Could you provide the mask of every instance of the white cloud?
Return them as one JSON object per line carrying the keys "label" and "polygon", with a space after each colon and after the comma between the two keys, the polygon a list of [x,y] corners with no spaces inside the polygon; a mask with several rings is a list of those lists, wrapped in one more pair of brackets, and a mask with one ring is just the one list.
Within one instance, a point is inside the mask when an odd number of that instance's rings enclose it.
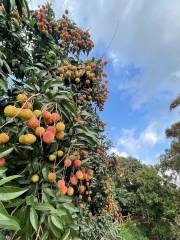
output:
{"label": "white cloud", "polygon": [[118,149],[122,149],[122,151],[125,151],[128,155],[133,156],[139,158],[139,154],[145,149],[148,151],[153,148],[156,144],[163,140],[162,131],[162,130],[156,122],[152,122],[154,123],[149,124],[143,131],[138,134],[136,130],[137,129],[123,129],[121,134],[117,142]]}
{"label": "white cloud", "polygon": [[124,157],[128,157],[128,154],[125,152],[121,152],[116,148],[113,147],[109,149],[109,153],[111,154],[114,153],[118,155],[119,156]]}
{"label": "white cloud", "polygon": [[156,144],[158,140],[162,139],[160,138],[162,137],[158,136],[157,127],[159,126],[157,126],[158,124],[154,122],[155,123],[152,123],[141,133],[139,137],[139,141],[144,145],[152,146]]}

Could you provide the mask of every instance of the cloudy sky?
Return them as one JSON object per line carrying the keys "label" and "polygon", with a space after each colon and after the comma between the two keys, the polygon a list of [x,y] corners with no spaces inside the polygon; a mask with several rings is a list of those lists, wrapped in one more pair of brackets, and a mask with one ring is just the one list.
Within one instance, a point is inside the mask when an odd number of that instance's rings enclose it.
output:
{"label": "cloudy sky", "polygon": [[[53,5],[57,16],[60,16],[65,9],[69,9],[71,19],[72,18],[84,29],[89,30],[95,43],[95,48],[92,54],[98,57],[103,57],[109,62],[106,70],[108,74],[110,94],[109,99],[101,116],[107,125],[106,129],[108,137],[112,140],[114,146],[111,150],[125,156],[133,156],[139,158],[144,162],[152,164],[157,162],[159,156],[169,144],[168,140],[165,138],[164,131],[168,126],[179,118],[178,111],[169,112],[169,104],[180,92],[180,0],[174,0],[93,0],[89,1],[81,0],[50,0]],[[31,0],[31,6],[34,7],[47,1],[39,0]]]}

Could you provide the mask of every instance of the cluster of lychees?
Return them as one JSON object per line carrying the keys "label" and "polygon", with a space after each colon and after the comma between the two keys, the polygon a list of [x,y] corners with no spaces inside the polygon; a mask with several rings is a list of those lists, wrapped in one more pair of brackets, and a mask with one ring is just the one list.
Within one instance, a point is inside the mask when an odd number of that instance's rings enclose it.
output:
{"label": "cluster of lychees", "polygon": [[[36,110],[32,110],[33,107],[26,94],[22,93],[17,96],[17,105],[19,106],[11,105],[7,105],[4,109],[4,113],[5,117],[12,119],[18,118],[24,122],[30,130],[28,133],[20,135],[19,138],[19,143],[22,144],[33,144],[37,141],[37,137],[45,143],[48,144],[52,143],[55,139],[59,140],[63,139],[65,134],[64,135],[65,126],[63,122],[60,122],[60,115],[57,113],[51,113],[47,111]],[[5,132],[1,132],[3,133],[0,133],[0,145],[5,144],[9,142],[10,138],[9,134]],[[6,162],[4,158],[0,158],[0,167],[4,166]],[[54,124],[50,127],[49,124]],[[40,125],[42,124],[43,126]]]}
{"label": "cluster of lychees", "polygon": [[107,85],[107,81],[102,81],[102,77],[107,77],[107,74],[105,72],[101,72],[101,68],[103,67],[104,63],[92,62],[87,62],[87,64],[80,65],[76,66],[71,64],[72,63],[65,63],[57,68],[57,75],[56,79],[59,80],[63,80],[66,82],[70,82],[75,84],[79,84],[83,90],[83,95],[80,94],[78,97],[78,103],[82,105],[85,105],[91,102],[91,100],[96,102],[98,106],[102,111],[104,103],[107,99],[108,93]]}
{"label": "cluster of lychees", "polygon": [[[86,197],[85,198],[89,203],[91,200],[91,196],[92,192],[87,190],[89,189],[90,184],[90,180],[91,180],[93,176],[93,172],[91,169],[87,169],[83,167],[81,168],[82,163],[81,159],[81,155],[82,157],[86,157],[88,156],[88,152],[84,151],[82,151],[80,155],[79,152],[75,152],[72,154],[66,156],[63,163],[66,171],[70,169],[71,171],[70,175],[64,175],[63,179],[58,180],[57,184],[59,191],[61,195],[67,195],[71,196],[73,195],[75,191],[81,195],[84,193]],[[65,154],[60,150],[55,153],[49,155],[49,160],[51,161],[55,161],[57,157],[61,157]],[[48,177],[49,181],[53,181],[52,182],[56,180],[56,173],[55,171],[48,173]]]}
{"label": "cluster of lychees", "polygon": [[55,35],[59,40],[61,45],[66,48],[72,48],[71,50],[75,52],[77,52],[81,50],[85,50],[89,51],[95,46],[90,38],[90,35],[88,31],[83,31],[77,27],[70,21],[66,15],[68,14],[68,11],[66,10],[62,17],[61,21],[56,21],[51,14],[51,7],[48,3],[47,5],[42,5],[42,7],[39,7],[35,14],[36,15],[37,25],[39,30],[47,36],[50,34],[54,36]]}
{"label": "cluster of lychees", "polygon": [[[62,140],[64,137],[65,124],[59,121],[62,119],[58,113],[51,113],[46,110],[41,110],[39,109],[33,110],[33,105],[30,99],[34,96],[28,97],[24,92],[16,96],[16,105],[7,105],[4,109],[4,114],[7,120],[20,119],[27,126],[28,132],[20,135],[18,140],[20,144],[33,144],[41,140],[45,144],[50,144],[54,141]],[[93,171],[85,168],[81,166],[82,164],[81,155],[83,158],[88,156],[88,152],[82,151],[80,155],[79,152],[70,154],[68,153],[65,155],[63,151],[59,149],[56,152],[49,154],[48,161],[53,161],[58,164],[62,163],[64,166],[64,173],[68,170],[68,174],[64,174],[62,179],[61,179],[56,183],[56,173],[54,169],[48,173],[48,180],[51,182],[56,184],[58,188],[61,195],[66,195],[72,196],[75,191],[82,196],[83,193],[86,193],[85,198],[89,203],[91,200],[91,196],[92,192],[88,190],[91,180],[93,176]],[[2,132],[0,135],[0,144],[5,144],[9,142],[10,138],[9,133]],[[31,178],[31,182],[35,183],[39,182],[40,177],[38,174],[34,174]],[[0,160],[0,167],[4,166],[6,161],[3,157]]]}
{"label": "cluster of lychees", "polygon": [[[58,180],[57,184],[59,191],[61,195],[66,195],[72,196],[76,190],[76,192],[79,192],[80,201],[83,197],[84,194],[84,200],[88,201],[86,202],[91,202],[92,198],[91,199],[92,191],[89,190],[90,182],[88,182],[92,179],[93,175],[93,171],[92,170],[83,168],[82,170],[78,170],[74,173],[72,173],[68,181],[66,181],[63,179]],[[75,160],[74,161],[74,165],[76,165],[77,161],[81,161],[77,159]],[[82,201],[80,204],[81,209],[83,206]],[[69,164],[65,165],[68,166],[69,166]],[[70,159],[69,161],[71,161]],[[77,165],[79,165],[78,163]]]}
{"label": "cluster of lychees", "polygon": [[[43,142],[47,143],[48,144],[52,143],[54,139],[60,140],[64,138],[64,134],[65,126],[63,122],[59,122],[60,120],[60,115],[57,113],[50,113],[49,111],[45,110],[42,111],[37,109],[33,111],[32,108],[32,104],[28,99],[27,95],[23,93],[17,96],[17,102],[22,106],[18,107],[17,107],[13,105],[9,105],[5,107],[4,111],[4,115],[7,117],[12,118],[18,118],[25,122],[30,129],[33,129],[34,133],[28,133],[24,135],[20,135],[19,138],[19,142],[22,144],[33,144],[37,141],[37,137],[42,137]],[[4,143],[2,142],[6,140],[1,139],[2,137],[6,133],[2,133],[0,136],[0,143]],[[42,123],[43,125],[48,127],[46,128],[41,126]],[[53,124],[53,126],[49,126],[47,125]]]}

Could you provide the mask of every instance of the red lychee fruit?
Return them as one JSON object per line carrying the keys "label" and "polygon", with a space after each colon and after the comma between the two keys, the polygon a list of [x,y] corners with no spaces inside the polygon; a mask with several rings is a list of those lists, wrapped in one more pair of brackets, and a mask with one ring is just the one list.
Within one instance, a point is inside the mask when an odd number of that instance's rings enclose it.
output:
{"label": "red lychee fruit", "polygon": [[57,123],[60,119],[60,117],[58,113],[52,113],[51,116],[52,121],[55,123]]}
{"label": "red lychee fruit", "polygon": [[46,130],[42,127],[37,127],[35,130],[35,135],[39,137],[42,137],[45,131]]}
{"label": "red lychee fruit", "polygon": [[54,134],[52,132],[48,131],[46,131],[43,135],[43,141],[48,144],[52,143],[52,142],[54,139]]}
{"label": "red lychee fruit", "polygon": [[49,172],[48,176],[48,180],[52,182],[56,180],[56,173],[54,172]]}
{"label": "red lychee fruit", "polygon": [[53,126],[48,126],[47,130],[45,131],[49,131],[53,133],[54,136],[56,133],[56,128]]}
{"label": "red lychee fruit", "polygon": [[65,181],[61,179],[59,180],[58,180],[57,184],[58,188],[61,188],[65,186]]}
{"label": "red lychee fruit", "polygon": [[70,159],[66,159],[64,162],[64,166],[66,167],[70,167],[72,163]]}
{"label": "red lychee fruit", "polygon": [[80,170],[79,169],[76,173],[76,175],[77,179],[82,180],[83,180],[83,172]]}
{"label": "red lychee fruit", "polygon": [[9,136],[5,133],[1,133],[0,136],[0,144],[3,143],[7,143],[9,140]]}
{"label": "red lychee fruit", "polygon": [[34,117],[33,117],[29,120],[28,120],[27,124],[29,128],[33,128],[34,129],[40,126],[40,123],[38,119]]}
{"label": "red lychee fruit", "polygon": [[82,193],[85,191],[86,187],[84,185],[80,185],[79,188],[79,192]]}
{"label": "red lychee fruit", "polygon": [[65,195],[67,192],[67,187],[65,186],[61,187],[63,188],[59,188],[59,191],[61,195]]}
{"label": "red lychee fruit", "polygon": [[67,191],[67,195],[72,196],[74,193],[74,189],[72,187],[68,187]]}
{"label": "red lychee fruit", "polygon": [[74,166],[76,167],[80,167],[81,165],[81,161],[78,159],[76,159],[73,163]]}
{"label": "red lychee fruit", "polygon": [[3,167],[4,166],[6,162],[4,158],[0,158],[0,167]]}
{"label": "red lychee fruit", "polygon": [[73,185],[77,185],[78,181],[77,177],[76,176],[72,176],[70,179],[70,183]]}

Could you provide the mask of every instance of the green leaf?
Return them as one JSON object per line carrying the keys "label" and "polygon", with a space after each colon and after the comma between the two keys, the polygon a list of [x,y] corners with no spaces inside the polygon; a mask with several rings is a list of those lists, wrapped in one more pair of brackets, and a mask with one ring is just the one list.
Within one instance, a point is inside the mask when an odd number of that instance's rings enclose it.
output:
{"label": "green leaf", "polygon": [[17,231],[21,229],[20,228],[19,224],[14,217],[10,216],[6,210],[3,204],[0,201],[0,228],[4,229],[13,230]]}
{"label": "green leaf", "polygon": [[55,211],[55,208],[49,204],[47,203],[35,203],[34,206],[35,209],[39,211]]}
{"label": "green leaf", "polygon": [[0,86],[3,90],[7,90],[8,86],[7,81],[4,79],[0,79]]}
{"label": "green leaf", "polygon": [[5,183],[10,182],[10,181],[23,176],[18,175],[14,175],[12,176],[6,177],[1,180],[0,181],[0,186],[4,185]]}
{"label": "green leaf", "polygon": [[48,227],[49,225],[50,229],[56,238],[59,238],[60,234],[61,236],[61,231],[56,227],[54,225],[50,219],[49,217],[48,221],[49,219],[48,223]]}
{"label": "green leaf", "polygon": [[58,196],[57,198],[58,202],[63,203],[71,203],[72,202],[72,198],[68,196]]}
{"label": "green leaf", "polygon": [[43,188],[44,194],[45,192],[48,196],[55,197],[55,195],[53,191],[51,190],[53,189],[47,188]]}
{"label": "green leaf", "polygon": [[41,240],[48,240],[49,234],[48,230],[47,232],[46,230],[41,237]]}
{"label": "green leaf", "polygon": [[25,201],[25,199],[17,199],[13,200],[9,202],[5,205],[7,209],[8,208],[18,207],[21,206]]}
{"label": "green leaf", "polygon": [[64,234],[61,239],[62,240],[69,240],[70,234],[70,230],[68,229]]}
{"label": "green leaf", "polygon": [[5,171],[6,173],[7,169],[8,168],[2,167],[0,169],[0,176],[1,178],[5,176]]}
{"label": "green leaf", "polygon": [[32,195],[28,196],[26,198],[26,204],[32,206],[34,205],[34,196]]}
{"label": "green leaf", "polygon": [[74,205],[70,203],[65,203],[61,205],[71,213],[78,212],[79,212],[78,208],[74,207]]}
{"label": "green leaf", "polygon": [[7,186],[5,187],[1,187],[0,190],[0,201],[8,201],[10,200],[18,197],[24,193],[29,189],[26,189],[28,188],[24,189],[17,187]]}
{"label": "green leaf", "polygon": [[57,213],[56,213],[59,217],[66,216],[67,215],[67,211],[64,209],[57,209]]}
{"label": "green leaf", "polygon": [[30,209],[30,220],[31,224],[36,231],[37,231],[38,225],[38,216],[35,209],[32,207]]}
{"label": "green leaf", "polygon": [[58,216],[52,215],[51,218],[52,223],[58,228],[58,229],[63,230],[63,225],[60,220],[60,218],[56,217]]}
{"label": "green leaf", "polygon": [[4,151],[1,151],[0,154],[0,158],[2,158],[8,156],[13,150],[13,148],[10,148]]}

